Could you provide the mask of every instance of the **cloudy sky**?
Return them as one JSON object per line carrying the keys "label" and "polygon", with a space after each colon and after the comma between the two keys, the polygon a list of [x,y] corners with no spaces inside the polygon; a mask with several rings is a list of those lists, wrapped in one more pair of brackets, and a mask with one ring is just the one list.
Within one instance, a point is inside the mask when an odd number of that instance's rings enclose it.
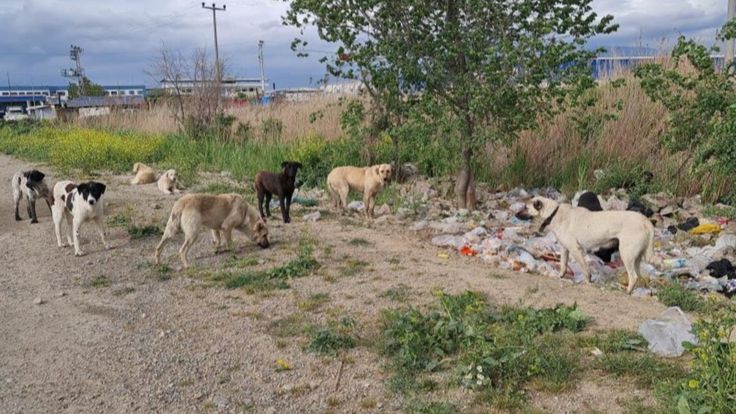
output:
{"label": "cloudy sky", "polygon": [[[0,0],[0,79],[5,85],[7,72],[12,84],[65,84],[59,70],[71,66],[67,53],[71,43],[84,48],[83,63],[89,77],[96,82],[106,84],[156,84],[147,72],[162,46],[189,56],[195,48],[213,49],[212,13],[201,8],[201,1],[186,0]],[[282,0],[226,0],[227,11],[218,13],[218,32],[221,57],[226,60],[229,72],[239,76],[258,77],[257,40],[265,40],[265,62],[267,78],[279,88],[309,85],[324,75],[323,66],[316,61],[321,53],[313,53],[311,58],[299,58],[289,49],[290,42],[298,34],[296,29],[282,26],[280,17],[288,6]],[[645,46],[659,49],[681,34],[711,43],[717,29],[725,22],[727,0],[595,0],[594,9],[600,14],[613,14],[621,27],[616,34],[595,41],[596,46]],[[319,52],[330,50],[329,46],[314,42],[311,48]]]}

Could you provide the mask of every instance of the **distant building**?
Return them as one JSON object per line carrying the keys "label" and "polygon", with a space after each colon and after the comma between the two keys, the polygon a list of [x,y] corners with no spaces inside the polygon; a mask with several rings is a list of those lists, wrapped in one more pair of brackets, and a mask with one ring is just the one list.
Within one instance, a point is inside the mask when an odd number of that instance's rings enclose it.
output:
{"label": "distant building", "polygon": [[[69,98],[68,86],[56,86],[44,85],[34,86],[22,85],[12,86],[0,86],[0,119],[5,112],[7,107],[20,107],[25,112],[30,114],[31,107],[37,113],[43,113],[39,117],[46,119],[50,116],[48,110],[41,110],[36,108],[40,106],[66,106]],[[106,95],[110,97],[137,96],[142,101],[146,93],[146,87],[143,85],[130,85],[108,86],[103,85]]]}
{"label": "distant building", "polygon": [[145,105],[145,98],[141,95],[128,95],[122,96],[108,95],[110,96],[90,97],[82,97],[69,99],[66,104],[66,111],[75,111],[81,117],[99,116],[108,114],[114,109],[129,109],[140,108]]}
{"label": "distant building", "polygon": [[[230,98],[249,97],[262,96],[263,92],[260,79],[256,78],[227,78],[222,80],[223,96]],[[173,95],[177,94],[177,88],[182,95],[190,95],[196,87],[204,81],[197,80],[185,79],[176,81],[165,79],[160,80],[160,90],[166,94]]]}

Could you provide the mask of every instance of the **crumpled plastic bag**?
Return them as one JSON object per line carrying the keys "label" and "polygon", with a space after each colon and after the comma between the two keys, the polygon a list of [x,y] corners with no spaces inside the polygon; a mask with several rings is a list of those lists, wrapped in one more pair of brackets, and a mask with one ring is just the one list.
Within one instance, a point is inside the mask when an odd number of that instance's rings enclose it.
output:
{"label": "crumpled plastic bag", "polygon": [[736,249],[736,234],[723,234],[716,240],[715,247],[717,250],[730,248],[732,249]]}
{"label": "crumpled plastic bag", "polygon": [[347,206],[348,209],[358,210],[359,211],[364,209],[365,207],[364,203],[360,201],[351,201]]}
{"label": "crumpled plastic bag", "polygon": [[645,320],[640,326],[638,331],[649,343],[649,350],[658,355],[666,357],[677,357],[683,354],[684,350],[681,342],[697,343],[697,339],[691,332],[692,326],[686,316],[679,307],[670,307],[654,319]]}
{"label": "crumpled plastic bag", "polygon": [[457,250],[461,248],[466,245],[466,240],[462,236],[446,235],[440,235],[432,238],[431,243],[436,246],[441,247],[452,247]]}

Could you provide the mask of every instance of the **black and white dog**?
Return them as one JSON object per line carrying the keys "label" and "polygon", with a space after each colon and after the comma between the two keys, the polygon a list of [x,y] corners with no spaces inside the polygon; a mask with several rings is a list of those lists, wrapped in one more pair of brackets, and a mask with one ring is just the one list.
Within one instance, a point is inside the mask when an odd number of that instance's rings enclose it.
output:
{"label": "black and white dog", "polygon": [[19,221],[22,220],[19,214],[19,206],[21,198],[25,198],[27,202],[27,211],[32,223],[38,223],[35,206],[38,199],[44,199],[51,209],[52,198],[46,182],[44,180],[45,174],[35,169],[27,171],[18,171],[12,178],[12,183],[13,197],[15,208],[15,220]]}
{"label": "black and white dog", "polygon": [[73,244],[76,256],[83,255],[79,241],[79,229],[84,222],[93,221],[96,225],[104,246],[107,250],[109,246],[106,240],[103,211],[104,205],[103,195],[106,189],[104,184],[92,181],[78,184],[68,180],[56,183],[53,190],[52,214],[54,222],[58,247],[64,247],[61,238],[61,223],[65,218],[68,224],[67,241],[69,245]]}

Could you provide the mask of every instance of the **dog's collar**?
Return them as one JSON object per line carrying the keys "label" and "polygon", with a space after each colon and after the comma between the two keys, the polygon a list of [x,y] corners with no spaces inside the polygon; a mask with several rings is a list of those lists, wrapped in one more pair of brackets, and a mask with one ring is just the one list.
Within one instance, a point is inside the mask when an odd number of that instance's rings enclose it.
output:
{"label": "dog's collar", "polygon": [[556,215],[558,211],[559,207],[559,205],[558,205],[550,216],[546,218],[542,224],[541,225],[539,229],[540,232],[544,230],[551,222]]}

